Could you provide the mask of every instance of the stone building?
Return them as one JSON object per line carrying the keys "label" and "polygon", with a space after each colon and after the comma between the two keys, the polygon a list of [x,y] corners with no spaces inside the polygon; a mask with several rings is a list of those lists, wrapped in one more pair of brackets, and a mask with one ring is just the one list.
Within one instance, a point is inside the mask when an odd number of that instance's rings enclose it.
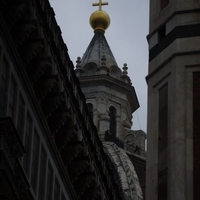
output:
{"label": "stone building", "polygon": [[[94,125],[83,94],[73,68],[73,64],[69,57],[66,46],[61,36],[61,31],[55,20],[54,12],[47,0],[1,0],[0,5],[0,199],[27,200],[72,200],[80,199],[115,200],[129,198],[142,199],[141,190],[136,170],[132,166],[132,159],[138,167],[141,161],[139,154],[127,153],[112,142],[106,142],[103,146],[98,136],[98,132]],[[129,85],[130,94],[127,99],[123,93],[125,105],[132,110],[130,111],[123,107],[122,130],[128,130],[131,119],[130,113],[139,106],[133,89]],[[115,166],[116,161],[121,162],[121,160],[128,160],[123,166],[128,174],[126,181],[122,183]],[[143,135],[143,132],[131,134],[127,132],[127,137],[123,137],[124,141],[129,141],[129,137],[134,137],[139,134]],[[130,85],[130,81],[126,73],[126,66],[124,66],[124,80]],[[106,151],[113,153],[115,149],[115,158],[109,155]],[[121,74],[120,70],[115,65],[116,74]],[[120,135],[116,131],[116,136],[122,139]],[[115,114],[115,109],[109,110]],[[100,127],[105,127],[100,123]]]}
{"label": "stone building", "polygon": [[[128,75],[128,68],[126,63],[121,70],[119,67],[108,43],[105,36],[105,31],[108,27],[110,23],[110,17],[106,12],[102,10],[102,5],[106,3],[99,2],[101,3],[93,5],[99,5],[99,10],[92,13],[90,17],[90,24],[94,31],[94,35],[82,58],[78,57],[75,73],[79,79],[81,88],[86,98],[87,106],[94,123],[97,128],[99,137],[103,142],[104,150],[116,168],[116,176],[119,176],[119,184],[122,185],[122,191],[124,195],[124,199],[143,199],[142,195],[141,186],[144,194],[145,183],[145,144],[146,134],[141,130],[136,131],[131,130],[132,124],[132,113],[139,108],[139,104],[135,90]],[[133,166],[139,164],[142,168],[136,168]]]}
{"label": "stone building", "polygon": [[[98,134],[101,140],[103,140],[107,130],[109,130],[111,135],[126,142],[125,146],[128,148],[128,140],[136,142],[132,146],[132,150],[135,150],[136,144],[141,150],[141,154],[144,155],[144,141],[147,135],[141,131],[135,131],[131,130],[132,124],[132,113],[139,108],[139,104],[135,90],[128,75],[128,69],[127,64],[124,64],[122,71],[118,65],[104,34],[110,23],[110,17],[104,10],[96,10],[90,17],[90,23],[94,31],[94,35],[82,58],[78,57],[76,62],[77,63],[75,72],[80,82],[81,88],[86,98],[86,102],[94,123],[98,130]],[[133,137],[134,134],[135,140]]]}
{"label": "stone building", "polygon": [[200,53],[199,49],[200,39],[200,23],[199,19],[200,13],[200,2],[197,0],[150,0],[150,28],[148,37],[149,47],[149,72],[146,78],[148,85],[148,123],[147,134],[148,138],[147,159],[147,165],[146,200],[183,200],[200,199],[199,185],[200,169],[200,152],[199,145],[200,139],[199,135],[200,125],[199,121],[200,115]]}

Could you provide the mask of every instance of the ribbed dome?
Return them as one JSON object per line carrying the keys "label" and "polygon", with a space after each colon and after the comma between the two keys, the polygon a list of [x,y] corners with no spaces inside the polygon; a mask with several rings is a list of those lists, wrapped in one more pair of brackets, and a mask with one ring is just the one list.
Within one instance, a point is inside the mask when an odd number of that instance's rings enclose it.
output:
{"label": "ribbed dome", "polygon": [[[120,148],[112,142],[103,142],[103,145],[105,153],[106,153],[111,161],[114,165],[116,170],[118,173],[119,177],[118,183],[122,189],[123,195],[125,200],[133,200],[131,199],[138,200],[142,200],[143,198],[141,187],[139,181],[138,176],[133,165],[126,152],[126,151]],[[115,170],[112,171],[115,172]],[[118,176],[116,176],[117,177],[118,179]]]}

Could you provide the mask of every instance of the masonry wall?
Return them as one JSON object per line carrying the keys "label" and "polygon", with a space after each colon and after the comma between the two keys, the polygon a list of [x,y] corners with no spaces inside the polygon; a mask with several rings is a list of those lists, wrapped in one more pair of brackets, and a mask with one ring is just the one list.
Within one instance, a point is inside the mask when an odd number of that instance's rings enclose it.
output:
{"label": "masonry wall", "polygon": [[[152,0],[150,3],[150,32],[148,36],[149,48],[149,71],[146,78],[148,85],[148,122],[147,135],[148,139],[147,158],[147,167],[146,198],[149,200],[154,200],[166,198],[169,200],[182,199],[188,200],[193,199],[197,195],[195,187],[196,183],[195,179],[198,167],[198,156],[199,150],[197,146],[198,140],[195,135],[199,130],[199,126],[193,121],[198,114],[198,109],[197,102],[199,102],[198,92],[198,79],[194,74],[200,72],[199,42],[200,38],[199,29],[200,31],[199,16],[200,7],[197,1],[169,1],[164,7],[160,8],[160,1]],[[168,102],[168,121],[166,129],[164,124],[160,124],[161,116],[159,113],[159,91],[166,83],[168,86],[168,97],[164,101]],[[168,130],[167,145],[168,150],[160,157],[157,156],[160,150],[159,137],[162,131],[159,127],[163,128]],[[165,194],[163,198],[159,190],[159,185],[160,181],[159,172],[164,166],[168,169],[166,175],[162,180],[166,183],[165,188]],[[163,162],[160,163],[159,159],[163,159]]]}

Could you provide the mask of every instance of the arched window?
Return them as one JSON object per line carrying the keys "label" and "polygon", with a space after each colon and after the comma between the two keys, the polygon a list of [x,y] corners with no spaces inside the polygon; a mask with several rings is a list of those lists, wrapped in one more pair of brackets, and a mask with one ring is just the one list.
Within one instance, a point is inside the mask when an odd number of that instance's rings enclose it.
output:
{"label": "arched window", "polygon": [[110,123],[110,128],[109,126],[110,132],[113,136],[116,136],[116,108],[112,106],[109,108]]}
{"label": "arched window", "polygon": [[87,103],[87,107],[89,111],[91,117],[93,120],[93,104],[91,103]]}

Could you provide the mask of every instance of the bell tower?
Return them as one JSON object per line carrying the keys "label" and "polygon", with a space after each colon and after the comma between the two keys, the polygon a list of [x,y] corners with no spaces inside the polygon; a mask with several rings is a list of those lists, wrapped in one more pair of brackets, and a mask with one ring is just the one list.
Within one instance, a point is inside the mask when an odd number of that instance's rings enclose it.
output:
{"label": "bell tower", "polygon": [[150,0],[150,21],[149,34],[147,37],[149,45],[149,70],[146,78],[148,86],[148,120],[147,135],[148,139],[147,158],[147,179],[146,186],[147,200],[183,200],[200,199],[200,195],[198,186],[200,173],[200,147],[199,149],[200,139],[199,135],[200,129],[199,121],[200,113],[200,50],[200,1],[196,0]]}

